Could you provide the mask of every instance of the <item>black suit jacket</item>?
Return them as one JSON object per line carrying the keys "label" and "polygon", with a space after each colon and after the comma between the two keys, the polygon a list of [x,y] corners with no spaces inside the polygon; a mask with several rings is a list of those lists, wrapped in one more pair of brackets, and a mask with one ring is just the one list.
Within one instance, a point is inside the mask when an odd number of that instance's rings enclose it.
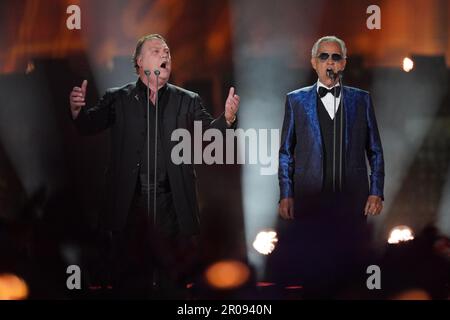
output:
{"label": "black suit jacket", "polygon": [[[110,127],[111,149],[110,160],[106,170],[106,199],[105,208],[100,217],[100,223],[103,230],[122,230],[125,226],[137,182],[140,163],[140,155],[143,151],[146,135],[146,121],[142,114],[142,108],[139,101],[138,91],[136,81],[119,88],[108,89],[96,105],[90,108],[82,108],[78,116],[74,121],[81,134],[95,134]],[[199,230],[199,211],[196,192],[196,174],[193,164],[185,164],[175,165],[170,158],[171,149],[179,142],[171,140],[171,133],[178,128],[184,128],[192,132],[194,125],[194,121],[202,121],[202,126],[204,130],[211,127],[224,131],[227,126],[224,114],[215,119],[206,111],[198,94],[167,83],[168,102],[166,107],[160,110],[162,118],[161,137],[162,148],[172,192],[175,209],[181,233],[188,235],[198,234]]]}

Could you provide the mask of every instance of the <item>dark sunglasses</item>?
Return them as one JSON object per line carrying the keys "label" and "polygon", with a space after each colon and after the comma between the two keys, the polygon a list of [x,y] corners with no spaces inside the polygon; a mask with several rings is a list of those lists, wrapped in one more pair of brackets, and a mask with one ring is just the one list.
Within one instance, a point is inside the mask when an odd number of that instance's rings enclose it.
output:
{"label": "dark sunglasses", "polygon": [[[322,61],[327,61],[330,56],[330,54],[325,52],[324,53],[320,53],[317,57]],[[334,52],[331,56],[332,60],[336,62],[341,61],[343,59],[342,55],[335,53]]]}

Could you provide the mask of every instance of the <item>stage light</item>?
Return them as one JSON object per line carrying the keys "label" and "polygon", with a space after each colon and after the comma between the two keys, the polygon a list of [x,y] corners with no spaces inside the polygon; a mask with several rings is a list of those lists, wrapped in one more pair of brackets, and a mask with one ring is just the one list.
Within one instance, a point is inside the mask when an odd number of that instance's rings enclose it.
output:
{"label": "stage light", "polygon": [[225,290],[226,289],[233,289],[237,288],[241,286],[248,280],[250,275],[250,271],[248,267],[243,263],[238,261],[232,260],[224,260],[215,263],[208,267],[205,273],[205,277],[209,285],[217,289]]}
{"label": "stage light", "polygon": [[[255,269],[257,280],[264,280],[267,255],[261,254],[253,248],[254,236],[263,229],[276,226],[278,222],[277,215],[279,196],[279,187],[277,174],[269,175],[261,175],[261,168],[267,166],[261,164],[262,154],[272,161],[278,163],[278,152],[272,153],[271,142],[265,143],[259,130],[281,129],[284,117],[286,93],[309,80],[309,72],[301,68],[305,66],[310,69],[309,53],[314,40],[307,35],[315,34],[321,12],[321,5],[310,6],[299,1],[288,1],[299,10],[308,9],[308,16],[299,19],[294,15],[290,15],[290,5],[277,7],[277,15],[282,16],[288,15],[291,23],[283,24],[283,33],[273,28],[274,4],[270,0],[245,1],[231,0],[232,41],[235,85],[243,104],[238,112],[239,126],[242,130],[253,129],[258,130],[258,164],[243,163],[241,173],[242,189],[242,206],[244,218],[247,259]],[[297,55],[304,50],[308,53],[306,57]],[[238,145],[239,150],[244,151],[243,143]],[[302,36],[295,30],[302,30]],[[250,153],[247,143],[247,153]]]}
{"label": "stage light", "polygon": [[390,235],[388,241],[388,243],[393,244],[397,244],[401,242],[404,242],[409,241],[414,239],[413,233],[411,229],[407,226],[397,226],[391,230]]}
{"label": "stage light", "polygon": [[403,60],[403,69],[405,72],[409,72],[414,68],[414,64],[413,59],[412,61],[409,57],[405,57]]}
{"label": "stage light", "polygon": [[17,276],[13,274],[0,274],[0,300],[22,300],[28,298],[28,287],[25,281]]}
{"label": "stage light", "polygon": [[253,246],[255,250],[264,255],[267,255],[271,253],[275,248],[275,246],[278,241],[277,234],[275,231],[271,230],[265,230],[258,233],[253,243]]}
{"label": "stage light", "polygon": [[403,291],[402,291],[394,295],[389,299],[392,300],[405,300],[409,301],[414,300],[432,300],[432,298],[428,292],[426,290],[418,288],[413,288]]}
{"label": "stage light", "polygon": [[35,70],[35,66],[34,62],[30,60],[29,62],[28,60],[27,66],[25,72],[26,74],[30,74]]}
{"label": "stage light", "polygon": [[276,285],[276,284],[272,282],[260,281],[261,282],[257,282],[256,286],[259,287],[271,287]]}

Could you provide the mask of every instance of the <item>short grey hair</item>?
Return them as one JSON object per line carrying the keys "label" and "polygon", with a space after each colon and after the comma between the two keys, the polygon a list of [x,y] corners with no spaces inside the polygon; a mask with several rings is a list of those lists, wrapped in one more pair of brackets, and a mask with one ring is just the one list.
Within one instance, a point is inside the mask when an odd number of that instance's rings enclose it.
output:
{"label": "short grey hair", "polygon": [[312,49],[311,53],[312,57],[317,57],[317,52],[319,47],[321,43],[326,42],[335,42],[339,45],[344,58],[348,57],[347,56],[347,49],[344,41],[340,39],[335,36],[324,36],[316,41],[313,46]]}

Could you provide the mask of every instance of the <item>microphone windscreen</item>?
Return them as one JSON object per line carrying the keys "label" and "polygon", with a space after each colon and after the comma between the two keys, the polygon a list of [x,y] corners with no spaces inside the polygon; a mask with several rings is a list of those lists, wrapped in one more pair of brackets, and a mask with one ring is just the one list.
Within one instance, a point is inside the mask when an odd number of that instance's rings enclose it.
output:
{"label": "microphone windscreen", "polygon": [[335,77],[335,74],[334,73],[331,69],[327,69],[327,70],[326,72],[328,77],[332,79],[336,78]]}

